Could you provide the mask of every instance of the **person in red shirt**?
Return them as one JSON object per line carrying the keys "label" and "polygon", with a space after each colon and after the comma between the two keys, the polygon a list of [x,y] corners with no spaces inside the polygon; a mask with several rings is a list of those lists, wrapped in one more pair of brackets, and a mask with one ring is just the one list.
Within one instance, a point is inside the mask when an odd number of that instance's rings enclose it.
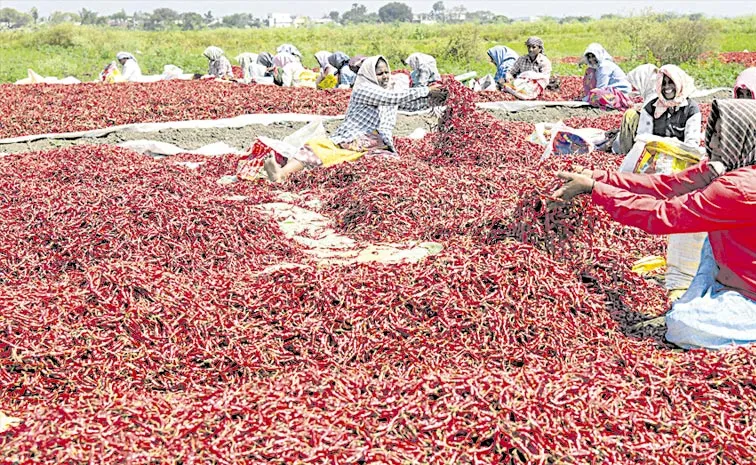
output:
{"label": "person in red shirt", "polygon": [[708,238],[703,249],[699,270],[686,294],[674,304],[666,316],[667,340],[683,348],[704,347],[714,349],[756,342],[756,100],[714,100],[706,131],[707,159],[679,173],[672,175],[645,175],[610,172],[599,170],[576,173],[559,172],[558,176],[567,182],[553,194],[564,201],[581,194],[591,193],[593,202],[605,209],[613,219],[625,225],[637,227],[651,234],[665,234],[707,232]]}

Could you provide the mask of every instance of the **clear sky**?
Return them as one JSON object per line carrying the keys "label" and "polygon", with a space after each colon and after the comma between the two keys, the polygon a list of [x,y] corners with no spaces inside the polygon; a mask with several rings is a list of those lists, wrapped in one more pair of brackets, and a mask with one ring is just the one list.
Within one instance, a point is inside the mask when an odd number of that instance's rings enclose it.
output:
{"label": "clear sky", "polygon": [[[365,5],[372,13],[391,0],[190,0],[0,0],[0,8],[8,7],[24,11],[36,7],[43,17],[57,10],[74,12],[84,8],[106,15],[125,9],[128,14],[137,11],[149,12],[162,7],[170,8],[180,12],[192,11],[202,13],[211,10],[216,17],[237,13],[251,13],[258,18],[273,12],[299,14],[320,18],[333,10],[341,12],[349,10],[354,2]],[[659,0],[584,0],[580,1],[534,0],[443,0],[447,9],[464,4],[468,11],[487,10],[510,17],[539,16],[598,16],[609,13],[630,14],[650,8],[657,12],[700,13],[710,16],[737,16],[756,13],[756,0],[697,0],[681,1]],[[403,0],[417,13],[430,11],[435,0]]]}

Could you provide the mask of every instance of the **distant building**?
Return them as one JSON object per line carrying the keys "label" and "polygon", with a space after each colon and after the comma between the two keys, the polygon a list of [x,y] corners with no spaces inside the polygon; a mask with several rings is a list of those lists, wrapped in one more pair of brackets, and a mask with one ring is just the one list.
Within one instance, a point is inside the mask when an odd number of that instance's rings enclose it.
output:
{"label": "distant building", "polygon": [[290,14],[280,13],[272,13],[268,15],[268,23],[269,27],[274,28],[281,28],[292,27],[294,24],[294,18]]}
{"label": "distant building", "polygon": [[417,13],[413,15],[413,22],[423,24],[434,24],[437,22],[434,17],[433,13]]}

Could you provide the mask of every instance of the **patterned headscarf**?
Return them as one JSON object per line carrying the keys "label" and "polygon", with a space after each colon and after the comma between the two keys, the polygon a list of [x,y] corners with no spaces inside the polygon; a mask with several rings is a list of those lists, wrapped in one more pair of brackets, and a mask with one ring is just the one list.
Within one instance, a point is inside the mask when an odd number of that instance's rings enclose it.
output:
{"label": "patterned headscarf", "polygon": [[746,99],[731,100],[714,100],[712,104],[711,113],[708,120],[705,137],[707,152],[711,154],[710,141],[715,131],[717,122],[720,121],[719,142],[721,153],[721,161],[725,166],[728,172],[739,168],[756,164],[756,100]]}
{"label": "patterned headscarf", "polygon": [[526,40],[525,45],[529,47],[529,46],[533,45],[538,46],[541,48],[541,53],[544,53],[545,49],[544,48],[544,44],[543,40],[538,37],[534,36],[531,36]]}
{"label": "patterned headscarf", "polygon": [[488,49],[487,53],[493,62],[498,68],[501,64],[508,60],[515,60],[520,57],[516,52],[508,47],[499,45],[500,46],[495,46]]}
{"label": "patterned headscarf", "polygon": [[277,53],[288,53],[295,56],[300,58],[300,60],[302,56],[299,50],[294,45],[290,44],[283,44],[277,48]]}
{"label": "patterned headscarf", "polygon": [[737,99],[737,91],[740,89],[745,89],[750,91],[752,99],[756,99],[756,67],[751,67],[741,72],[736,81],[733,91],[733,97]]}
{"label": "patterned headscarf", "polygon": [[260,54],[259,55],[257,59],[257,63],[262,65],[268,68],[272,67],[274,65],[273,60],[273,56],[268,52],[264,52]]}
{"label": "patterned headscarf", "polygon": [[206,48],[203,54],[205,57],[212,61],[214,61],[220,59],[224,54],[223,50],[218,47],[214,46],[211,46]]}
{"label": "patterned headscarf", "polygon": [[323,50],[314,54],[315,57],[318,63],[321,68],[326,68],[329,64],[328,59],[331,54],[332,53],[327,51]]}
{"label": "patterned headscarf", "polygon": [[341,68],[349,63],[350,57],[343,52],[339,51],[336,51],[328,57],[328,63],[332,66],[338,70],[341,70]]}
{"label": "patterned headscarf", "polygon": [[121,51],[122,52],[118,52],[116,56],[117,60],[126,59],[130,59],[136,61],[136,58],[131,54],[127,52]]}
{"label": "patterned headscarf", "polygon": [[364,61],[367,57],[363,55],[356,55],[349,60],[349,65],[350,69],[355,70],[355,69],[359,70]]}
{"label": "patterned headscarf", "polygon": [[[382,59],[386,62],[388,67],[388,61],[381,55],[368,57],[364,60],[357,75],[357,77],[354,86],[355,89],[361,86],[370,85],[380,86],[376,73],[376,68],[378,61]],[[390,66],[389,71],[390,73]]]}
{"label": "patterned headscarf", "polygon": [[[581,61],[588,65],[590,67],[596,69],[600,66],[602,62],[606,60],[613,61],[613,57],[604,49],[604,47],[597,43],[589,44],[584,53]],[[589,53],[593,54],[597,60],[597,64],[595,65],[590,64],[587,56]]]}
{"label": "patterned headscarf", "polygon": [[[682,69],[675,65],[663,65],[657,74],[656,91],[658,95],[658,100],[655,105],[655,110],[654,117],[658,119],[663,115],[668,108],[676,107],[682,104],[695,90],[695,84],[693,78],[686,73]],[[664,76],[669,77],[675,85],[676,91],[675,97],[669,100],[664,97],[662,93],[662,85]]]}

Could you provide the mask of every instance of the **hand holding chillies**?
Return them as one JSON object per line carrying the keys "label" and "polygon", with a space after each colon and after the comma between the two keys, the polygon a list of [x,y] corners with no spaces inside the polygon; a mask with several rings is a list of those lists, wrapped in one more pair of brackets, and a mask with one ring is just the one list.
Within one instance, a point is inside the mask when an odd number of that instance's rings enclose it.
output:
{"label": "hand holding chillies", "polygon": [[567,201],[579,195],[589,193],[592,191],[595,184],[595,181],[588,176],[581,174],[561,171],[557,173],[558,177],[566,182],[564,185],[554,192],[553,197],[554,197],[560,200]]}

